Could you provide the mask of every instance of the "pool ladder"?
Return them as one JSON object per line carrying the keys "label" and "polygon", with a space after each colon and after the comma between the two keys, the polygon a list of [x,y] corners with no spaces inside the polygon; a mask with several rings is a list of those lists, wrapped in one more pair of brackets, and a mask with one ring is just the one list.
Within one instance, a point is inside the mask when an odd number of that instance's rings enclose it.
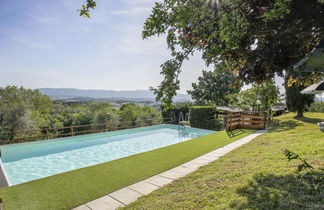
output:
{"label": "pool ladder", "polygon": [[179,124],[178,125],[178,131],[185,131],[186,130],[186,126]]}

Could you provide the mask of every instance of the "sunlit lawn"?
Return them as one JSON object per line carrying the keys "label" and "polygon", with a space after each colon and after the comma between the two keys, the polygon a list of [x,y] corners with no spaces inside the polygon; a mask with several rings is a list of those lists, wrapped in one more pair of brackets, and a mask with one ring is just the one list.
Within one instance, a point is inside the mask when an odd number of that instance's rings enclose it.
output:
{"label": "sunlit lawn", "polygon": [[321,118],[324,122],[324,113],[307,113],[304,118],[294,119],[292,114],[281,116],[274,121],[271,131],[257,138],[250,143],[243,146],[212,163],[187,176],[160,189],[132,204],[124,208],[129,209],[198,209],[202,208],[211,209],[324,209],[324,194],[318,194],[307,185],[299,182],[296,172],[296,166],[300,163],[297,161],[288,162],[286,157],[283,154],[283,150],[287,148],[298,153],[304,157],[323,175],[324,173],[324,133],[320,132],[316,124]]}

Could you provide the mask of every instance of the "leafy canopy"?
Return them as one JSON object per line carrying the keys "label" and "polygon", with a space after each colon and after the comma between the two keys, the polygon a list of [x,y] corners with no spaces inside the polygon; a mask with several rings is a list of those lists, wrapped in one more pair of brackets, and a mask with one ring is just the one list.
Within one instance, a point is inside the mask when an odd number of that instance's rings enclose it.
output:
{"label": "leafy canopy", "polygon": [[[40,135],[47,128],[51,128],[45,132],[49,132],[53,134],[58,133],[69,133],[71,129],[62,129],[62,127],[76,126],[73,132],[85,131],[90,129],[95,130],[102,130],[108,128],[113,128],[127,126],[146,126],[160,123],[162,117],[160,112],[154,108],[147,106],[141,106],[134,104],[125,104],[119,109],[106,102],[78,101],[53,101],[47,96],[43,95],[37,90],[24,89],[13,86],[8,86],[0,89],[0,140],[11,140],[24,137]],[[15,134],[1,134],[3,132],[15,132]],[[79,126],[81,125],[88,125],[86,126]]]}
{"label": "leafy canopy", "polygon": [[[43,95],[36,90],[27,90],[23,88],[19,88],[14,86],[9,86],[5,88],[0,88],[0,130],[3,132],[16,132],[17,130],[32,129],[39,127],[43,127],[51,123],[51,113],[53,110],[52,102],[49,97]],[[10,140],[14,136],[9,136]]]}
{"label": "leafy canopy", "polygon": [[[279,102],[280,98],[280,92],[278,87],[276,86],[274,81],[269,81],[271,82],[266,82],[259,84],[254,84],[250,89],[234,94],[228,96],[231,105],[237,106],[241,109],[246,110],[266,110],[272,107],[275,103]],[[259,100],[260,104],[257,104]]]}
{"label": "leafy canopy", "polygon": [[203,1],[191,0],[165,0],[160,3],[156,3],[144,25],[143,38],[154,36],[167,35],[166,39],[172,58],[163,64],[161,73],[164,77],[161,83],[157,88],[153,88],[158,100],[170,104],[179,87],[179,78],[182,62],[195,52],[199,51],[203,53],[203,58],[207,65],[212,65],[216,66],[220,63],[224,63],[228,69],[239,79],[246,83],[268,81],[276,75],[283,76],[283,70],[295,64],[315,47],[316,47],[323,38],[324,20],[324,5],[322,0],[267,0],[263,1],[257,0],[235,0],[211,1],[219,3],[211,7]]}
{"label": "leafy canopy", "polygon": [[198,104],[205,104],[217,106],[223,106],[228,105],[229,100],[228,100],[227,96],[231,94],[238,93],[241,88],[241,84],[236,83],[234,76],[229,72],[224,69],[220,64],[218,69],[214,71],[202,71],[203,75],[198,78],[198,83],[192,83],[192,90],[188,91],[188,92],[192,97]]}
{"label": "leafy canopy", "polygon": [[296,77],[301,77],[308,81],[309,83],[309,79],[312,74],[313,73],[305,72],[299,72],[297,73],[291,69],[290,68],[287,72],[285,79],[286,99],[286,103],[289,110],[293,112],[297,112],[297,116],[299,117],[303,117],[303,112],[314,102],[315,96],[315,95],[302,94],[299,92],[306,88],[305,84],[304,86],[305,81],[297,82],[292,82],[290,81],[295,81]]}
{"label": "leafy canopy", "polygon": [[87,0],[86,3],[86,5],[83,4],[80,10],[77,10],[80,12],[79,15],[87,18],[90,18],[90,9],[94,9],[96,6],[96,2],[92,0]]}

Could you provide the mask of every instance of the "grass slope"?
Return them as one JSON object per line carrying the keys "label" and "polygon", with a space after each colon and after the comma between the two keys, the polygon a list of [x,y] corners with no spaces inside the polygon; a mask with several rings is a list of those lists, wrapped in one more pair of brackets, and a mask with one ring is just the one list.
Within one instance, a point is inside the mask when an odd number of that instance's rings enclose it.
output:
{"label": "grass slope", "polygon": [[21,209],[25,210],[29,209],[31,210],[68,209],[77,206],[134,183],[169,169],[222,146],[246,136],[253,132],[246,130],[243,134],[230,138],[226,132],[218,132],[202,137],[155,150],[135,155],[109,162],[61,174],[6,188],[0,189],[0,196],[3,197],[4,207],[7,210],[17,210]]}
{"label": "grass slope", "polygon": [[286,148],[299,154],[307,159],[320,173],[324,174],[324,134],[320,132],[316,123],[324,119],[324,113],[307,113],[305,118],[294,119],[292,114],[282,116],[276,119],[270,132],[262,135],[255,139],[251,142],[235,150],[219,159],[191,174],[156,191],[149,195],[142,198],[138,201],[125,207],[125,209],[199,209],[203,208],[208,209],[324,209],[324,194],[319,195],[306,185],[299,182],[296,172],[296,166],[301,163],[297,161],[288,162],[282,151]]}

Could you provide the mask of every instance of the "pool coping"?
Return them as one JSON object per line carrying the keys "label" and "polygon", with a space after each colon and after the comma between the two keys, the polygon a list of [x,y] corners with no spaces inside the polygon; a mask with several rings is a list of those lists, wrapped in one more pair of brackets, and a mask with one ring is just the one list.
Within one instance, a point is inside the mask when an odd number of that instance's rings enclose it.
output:
{"label": "pool coping", "polygon": [[[86,134],[82,135],[70,136],[62,137],[58,137],[50,139],[46,139],[34,141],[21,142],[9,144],[4,144],[0,145],[0,158],[1,156],[1,148],[4,147],[10,147],[20,145],[29,144],[46,142],[62,140],[68,140],[72,138],[80,137],[84,137],[101,134],[108,133],[113,133],[117,132],[130,130],[139,129],[151,128],[161,126],[168,126],[179,127],[179,125],[173,124],[165,124],[166,123],[162,124],[148,126],[131,128],[116,130],[102,132]],[[191,127],[189,126],[188,128],[190,128],[205,131],[218,132],[214,130],[203,129],[201,128]],[[183,127],[188,127],[186,126],[180,126]]]}
{"label": "pool coping", "polygon": [[123,188],[94,200],[81,205],[71,210],[99,210],[104,209],[106,210],[119,208],[129,204],[135,201],[139,198],[148,194],[166,185],[197,170],[202,166],[206,165],[214,161],[239,147],[243,145],[248,143],[258,136],[263,134],[267,132],[267,130],[259,130],[252,134],[226,145],[211,152],[207,153],[192,160],[184,163],[176,167],[153,176],[149,178]]}
{"label": "pool coping", "polygon": [[3,187],[7,187],[11,186],[10,182],[4,169],[3,163],[2,162],[0,157],[0,185],[1,189]]}

